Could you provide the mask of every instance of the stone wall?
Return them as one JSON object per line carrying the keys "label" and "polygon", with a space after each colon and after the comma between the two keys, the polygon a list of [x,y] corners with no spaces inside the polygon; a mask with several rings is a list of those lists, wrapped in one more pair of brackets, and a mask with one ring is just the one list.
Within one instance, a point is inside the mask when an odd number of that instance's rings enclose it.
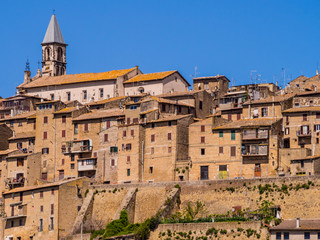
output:
{"label": "stone wall", "polygon": [[[261,228],[261,221],[255,221],[253,222],[240,222],[242,223],[234,222],[225,222],[205,223],[167,224],[160,224],[156,230],[150,234],[150,240],[161,239],[174,239],[179,236],[180,239],[188,239],[184,236],[196,237],[208,237],[210,240],[210,237],[214,237],[216,234],[207,232],[207,230],[214,228],[220,232],[216,233],[220,240],[229,239],[245,240],[246,239],[267,239],[269,234],[267,228]],[[249,238],[249,232],[252,232],[252,234]]]}
{"label": "stone wall", "polygon": [[[320,191],[320,177],[313,176],[311,177],[297,177],[273,178],[250,179],[236,180],[215,180],[209,181],[179,182],[181,189],[180,197],[181,201],[180,209],[183,210],[188,202],[194,203],[199,200],[204,203],[207,210],[208,214],[225,214],[235,206],[240,206],[243,210],[248,208],[252,210],[258,209],[263,200],[272,201],[274,205],[280,205],[282,218],[287,219],[292,219],[299,217],[303,219],[314,218],[318,218],[318,211],[320,208],[320,201],[319,197]],[[134,223],[142,222],[156,213],[168,194],[177,182],[172,183],[133,184],[128,185],[124,184],[115,186],[120,190],[115,193],[111,193],[116,187],[111,185],[104,185],[94,186],[99,193],[95,195],[92,214],[96,219],[105,224],[111,221],[123,198],[124,198],[128,188],[138,188],[135,205],[135,212]],[[265,184],[269,184],[270,191],[259,191],[259,184],[264,188]],[[287,193],[281,189],[287,189]],[[106,193],[100,193],[103,189]]]}

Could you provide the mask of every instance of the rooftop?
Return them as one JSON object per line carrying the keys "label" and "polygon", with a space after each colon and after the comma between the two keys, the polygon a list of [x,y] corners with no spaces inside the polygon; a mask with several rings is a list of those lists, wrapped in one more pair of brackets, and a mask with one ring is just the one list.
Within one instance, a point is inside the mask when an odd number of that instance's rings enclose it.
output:
{"label": "rooftop", "polygon": [[207,80],[211,79],[226,78],[230,83],[230,80],[224,75],[218,75],[216,76],[211,76],[197,77],[192,79],[195,80]]}
{"label": "rooftop", "polygon": [[107,110],[102,110],[92,111],[92,112],[81,115],[73,119],[73,121],[79,121],[88,120],[97,119],[106,118],[110,117],[123,116],[124,114],[123,110],[119,109],[111,109]]}
{"label": "rooftop", "polygon": [[30,111],[32,112],[27,112],[17,115],[15,115],[15,116],[2,119],[0,119],[0,121],[7,121],[20,119],[33,118],[31,117],[35,116],[36,112],[34,111]]}
{"label": "rooftop", "polygon": [[42,44],[49,43],[58,43],[65,44],[60,28],[55,14],[53,14],[50,21],[44,38]]}
{"label": "rooftop", "polygon": [[320,230],[320,219],[302,220],[300,220],[300,226],[298,229],[296,226],[296,221],[298,220],[294,219],[296,220],[285,220],[283,221],[278,225],[269,229],[272,231],[283,230],[293,230],[297,231],[314,230]]}
{"label": "rooftop", "polygon": [[201,91],[195,90],[194,91],[190,91],[176,92],[168,93],[157,95],[157,97],[165,98],[166,97],[171,97],[186,96],[194,95],[194,94],[202,91],[206,91],[204,90],[199,90]]}
{"label": "rooftop", "polygon": [[305,112],[320,112],[320,106],[311,106],[309,107],[296,107],[288,109],[283,111],[283,113],[290,113]]}
{"label": "rooftop", "polygon": [[156,120],[152,120],[147,123],[165,122],[168,121],[173,121],[182,119],[188,117],[192,117],[192,115],[190,114],[186,115],[179,115],[167,116],[163,116],[163,117]]}
{"label": "rooftop", "polygon": [[35,132],[21,132],[23,133],[19,133],[15,134],[15,136],[9,138],[8,140],[22,139],[27,138],[34,138],[35,136]]}
{"label": "rooftop", "polygon": [[253,127],[266,126],[270,126],[276,123],[277,122],[282,120],[283,119],[275,118],[270,118],[266,119],[262,118],[258,118],[254,119],[244,119],[231,122],[218,127],[213,128],[213,130],[226,129],[233,129],[245,127]]}
{"label": "rooftop", "polygon": [[125,96],[118,96],[120,97],[115,97],[107,99],[105,99],[93,102],[87,104],[88,106],[97,105],[105,104],[106,103],[115,101],[119,100],[124,99],[127,97]]}
{"label": "rooftop", "polygon": [[272,96],[266,98],[258,99],[260,100],[250,101],[250,100],[244,103],[243,105],[254,104],[261,104],[266,103],[281,102],[287,100],[294,97],[297,94],[293,93],[289,93],[291,94],[280,95]]}
{"label": "rooftop", "polygon": [[50,86],[55,86],[60,85],[71,84],[87,82],[95,81],[110,80],[114,80],[118,78],[116,77],[122,76],[134,70],[136,68],[131,68],[129,69],[117,70],[107,71],[109,72],[91,73],[72,74],[57,76],[44,76],[37,79],[28,83],[24,83],[18,86],[18,88],[32,88]]}

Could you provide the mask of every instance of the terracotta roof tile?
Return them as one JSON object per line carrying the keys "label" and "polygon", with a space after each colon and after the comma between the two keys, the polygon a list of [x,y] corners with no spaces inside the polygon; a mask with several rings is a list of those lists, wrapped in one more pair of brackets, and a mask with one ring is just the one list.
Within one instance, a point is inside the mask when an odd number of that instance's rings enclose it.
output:
{"label": "terracotta roof tile", "polygon": [[320,219],[318,219],[302,220],[301,218],[300,222],[300,226],[298,229],[296,226],[296,220],[285,220],[283,221],[278,225],[269,229],[272,231],[281,230],[293,230],[297,231],[314,230],[320,230]]}
{"label": "terracotta roof tile", "polygon": [[36,115],[36,111],[30,111],[32,112],[28,112],[13,116],[14,117],[9,117],[4,119],[0,119],[0,121],[6,121],[20,119],[31,118],[35,116]]}
{"label": "terracotta roof tile", "polygon": [[119,109],[108,109],[110,110],[106,110],[92,111],[92,112],[81,115],[73,119],[73,121],[81,121],[85,120],[98,119],[110,117],[123,116],[124,114],[123,110]]}
{"label": "terracotta roof tile", "polygon": [[152,120],[147,123],[150,123],[160,122],[169,121],[173,121],[182,119],[188,117],[192,117],[192,115],[190,114],[186,115],[178,115],[168,116],[164,116],[156,120]]}
{"label": "terracotta roof tile", "polygon": [[195,91],[190,91],[176,92],[168,93],[157,95],[157,97],[162,97],[162,98],[166,97],[170,97],[185,96],[194,95],[194,94],[202,91],[206,91],[204,90],[193,90]]}
{"label": "terracotta roof tile", "polygon": [[107,99],[97,101],[86,104],[87,105],[89,106],[94,105],[98,105],[107,103],[119,100],[124,99],[127,97],[125,96],[118,96],[120,97],[115,97]]}
{"label": "terracotta roof tile", "polygon": [[70,113],[79,109],[84,108],[82,107],[69,107],[62,109],[58,111],[54,112],[54,114],[69,113]]}
{"label": "terracotta roof tile", "polygon": [[231,122],[215,128],[213,128],[213,130],[224,129],[234,129],[244,127],[250,126],[248,127],[266,126],[270,126],[275,123],[283,119],[275,118],[257,118],[255,119],[244,119]]}
{"label": "terracotta roof tile", "polygon": [[140,74],[130,79],[123,83],[131,83],[136,82],[149,81],[160,80],[164,79],[164,78],[169,76],[174,73],[178,71],[175,70],[174,71],[158,72],[156,73]]}
{"label": "terracotta roof tile", "polygon": [[313,106],[311,107],[297,107],[288,109],[283,111],[283,113],[289,113],[304,112],[320,112],[320,106]]}
{"label": "terracotta roof tile", "polygon": [[268,103],[277,102],[281,102],[289,99],[294,97],[297,94],[295,93],[290,93],[288,94],[283,95],[271,96],[266,98],[253,101],[250,102],[250,101],[245,102],[243,105],[254,104]]}
{"label": "terracotta roof tile", "polygon": [[14,137],[10,137],[8,140],[22,139],[25,138],[31,138],[35,137],[35,132],[22,132],[24,133],[19,133],[15,134],[15,135]]}
{"label": "terracotta roof tile", "polygon": [[55,77],[49,76],[41,77],[29,83],[19,85],[18,88],[20,87],[25,88],[31,88],[48,86],[61,85],[78,83],[94,81],[107,80],[111,80],[128,73],[134,70],[136,68],[131,68],[129,69],[117,70],[107,71],[109,72],[91,73],[72,74],[57,76],[53,76]]}

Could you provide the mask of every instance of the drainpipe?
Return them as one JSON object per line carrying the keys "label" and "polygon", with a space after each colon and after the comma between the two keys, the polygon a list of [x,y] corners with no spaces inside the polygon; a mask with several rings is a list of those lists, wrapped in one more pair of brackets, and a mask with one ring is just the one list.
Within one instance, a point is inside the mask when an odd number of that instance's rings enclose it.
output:
{"label": "drainpipe", "polygon": [[143,178],[144,168],[144,141],[142,141],[142,169],[141,178],[141,182],[143,182]]}

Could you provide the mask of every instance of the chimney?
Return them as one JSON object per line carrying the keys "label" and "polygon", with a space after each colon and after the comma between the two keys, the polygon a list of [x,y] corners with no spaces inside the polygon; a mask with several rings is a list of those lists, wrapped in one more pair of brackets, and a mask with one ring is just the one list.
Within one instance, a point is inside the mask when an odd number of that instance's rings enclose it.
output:
{"label": "chimney", "polygon": [[41,69],[38,69],[37,72],[36,77],[41,77],[42,75]]}
{"label": "chimney", "polygon": [[24,72],[24,83],[29,83],[31,79],[31,72],[27,70],[25,71]]}
{"label": "chimney", "polygon": [[296,221],[296,228],[300,228],[300,218],[297,218]]}

